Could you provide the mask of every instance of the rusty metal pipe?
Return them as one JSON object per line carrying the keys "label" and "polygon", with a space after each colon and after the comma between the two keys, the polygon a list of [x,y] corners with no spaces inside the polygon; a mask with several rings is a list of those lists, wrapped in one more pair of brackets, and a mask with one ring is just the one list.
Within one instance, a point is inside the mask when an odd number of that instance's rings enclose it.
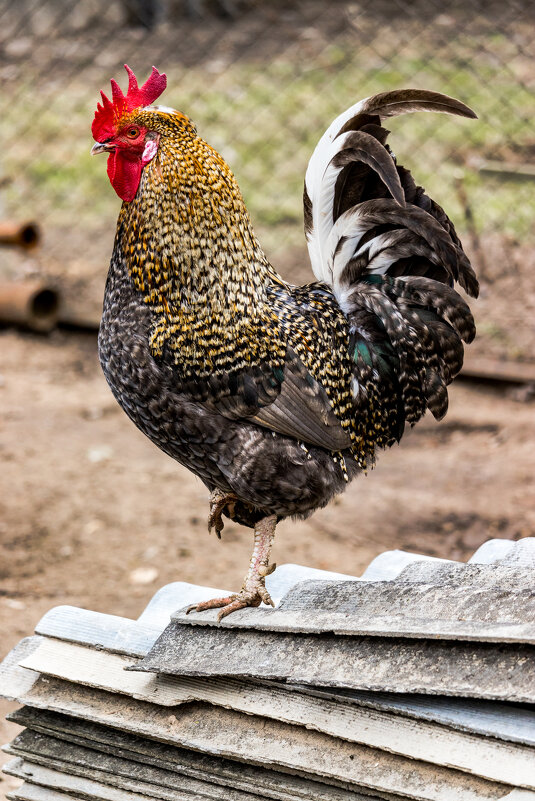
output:
{"label": "rusty metal pipe", "polygon": [[41,235],[38,225],[32,222],[22,223],[8,221],[0,222],[0,246],[15,246],[30,249],[34,247],[39,243]]}
{"label": "rusty metal pipe", "polygon": [[42,282],[26,282],[22,283],[0,283],[0,324],[16,325],[39,332],[45,333],[50,331],[57,325],[60,303],[60,296],[56,289]]}

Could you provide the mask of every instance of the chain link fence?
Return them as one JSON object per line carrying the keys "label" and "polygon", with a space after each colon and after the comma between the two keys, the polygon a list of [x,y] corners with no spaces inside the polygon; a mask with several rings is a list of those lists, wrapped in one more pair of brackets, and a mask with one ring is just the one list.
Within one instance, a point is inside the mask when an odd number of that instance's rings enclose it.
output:
{"label": "chain link fence", "polygon": [[301,196],[304,173],[312,148],[333,117],[360,98],[395,87],[410,86],[441,91],[463,100],[479,114],[478,122],[424,113],[391,120],[391,143],[399,159],[450,213],[490,282],[495,254],[532,242],[534,217],[535,99],[535,5],[527,0],[444,2],[437,0],[362,0],[358,2],[223,0],[4,0],[0,4],[0,44],[1,216],[38,220],[45,233],[45,258],[62,270],[73,260],[101,261],[104,269],[111,245],[119,202],[108,183],[102,159],[90,159],[90,125],[100,88],[108,91],[111,76],[126,84],[123,63],[128,62],[143,80],[153,64],[168,74],[168,87],[162,102],[180,109],[195,121],[202,136],[222,152],[235,171],[265,249],[276,265],[290,259],[305,264]]}

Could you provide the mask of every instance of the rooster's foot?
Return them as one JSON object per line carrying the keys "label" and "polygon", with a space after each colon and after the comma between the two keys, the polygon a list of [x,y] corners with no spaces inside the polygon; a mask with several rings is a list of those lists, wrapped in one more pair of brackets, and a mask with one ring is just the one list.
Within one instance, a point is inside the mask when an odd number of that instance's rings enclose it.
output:
{"label": "rooster's foot", "polygon": [[188,608],[187,613],[194,611],[200,612],[216,608],[222,609],[217,616],[218,622],[231,613],[247,607],[257,607],[263,602],[268,605],[275,606],[264,584],[262,577],[258,577],[257,585],[244,586],[239,592],[223,598],[212,599],[192,606]]}
{"label": "rooster's foot", "polygon": [[261,520],[256,524],[254,534],[255,544],[249,568],[240,592],[221,598],[214,599],[190,606],[186,611],[188,613],[192,611],[202,612],[210,609],[219,608],[218,621],[234,611],[248,607],[257,607],[263,602],[268,605],[275,606],[265,586],[265,577],[275,570],[276,564],[269,564],[269,556],[274,536],[277,519],[276,515],[272,515]]}
{"label": "rooster's foot", "polygon": [[232,518],[234,511],[234,505],[237,500],[237,496],[232,493],[225,493],[218,489],[211,491],[210,500],[210,510],[208,520],[208,531],[210,532],[214,529],[218,538],[221,539],[221,532],[225,526],[221,515],[226,507],[229,515]]}

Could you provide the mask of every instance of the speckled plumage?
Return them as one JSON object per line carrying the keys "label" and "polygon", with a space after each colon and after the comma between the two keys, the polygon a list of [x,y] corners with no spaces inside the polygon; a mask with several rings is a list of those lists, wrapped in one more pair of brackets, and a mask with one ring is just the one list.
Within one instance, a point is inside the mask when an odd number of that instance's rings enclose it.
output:
{"label": "speckled plumage", "polygon": [[222,158],[198,136],[193,124],[182,114],[153,106],[123,113],[119,126],[140,126],[158,147],[155,157],[144,167],[134,200],[122,204],[107,284],[99,340],[100,362],[115,397],[135,424],[164,451],[198,475],[210,489],[232,494],[237,501],[223,511],[248,526],[268,517],[305,516],[327,503],[362,469],[373,465],[376,450],[400,439],[405,422],[415,423],[429,407],[438,418],[446,412],[446,386],[462,366],[462,339],[471,340],[475,329],[467,306],[450,287],[457,279],[473,294],[478,286],[449,219],[397,163],[387,147],[381,116],[413,110],[432,108],[470,116],[463,105],[442,96],[410,91],[368,99],[342,118],[337,137],[332,125],[311,159],[305,191],[305,222],[313,264],[321,281],[298,288],[285,283],[268,262],[258,243],[235,178]]}

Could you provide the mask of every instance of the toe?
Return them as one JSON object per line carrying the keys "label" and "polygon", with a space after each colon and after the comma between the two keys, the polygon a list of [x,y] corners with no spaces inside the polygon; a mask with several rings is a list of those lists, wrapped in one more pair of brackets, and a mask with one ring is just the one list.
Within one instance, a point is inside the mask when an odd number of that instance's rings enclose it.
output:
{"label": "toe", "polygon": [[186,615],[193,611],[200,612],[220,608],[221,610],[217,616],[218,622],[222,619],[233,612],[249,607],[258,607],[263,602],[268,605],[274,606],[272,599],[264,586],[260,585],[252,590],[243,589],[238,593],[222,598],[218,598],[192,605],[186,609]]}
{"label": "toe", "polygon": [[231,604],[237,596],[234,594],[226,597],[213,599],[203,602],[197,604],[193,604],[186,609],[186,615],[193,611],[200,612],[208,610],[227,606]]}
{"label": "toe", "polygon": [[221,609],[217,616],[218,622],[219,622],[225,617],[233,612],[252,606],[259,606],[262,600],[259,598],[253,602],[237,596],[232,602]]}
{"label": "toe", "polygon": [[208,521],[208,530],[210,534],[214,529],[218,539],[221,539],[221,533],[224,527],[224,523],[220,512],[210,514]]}

